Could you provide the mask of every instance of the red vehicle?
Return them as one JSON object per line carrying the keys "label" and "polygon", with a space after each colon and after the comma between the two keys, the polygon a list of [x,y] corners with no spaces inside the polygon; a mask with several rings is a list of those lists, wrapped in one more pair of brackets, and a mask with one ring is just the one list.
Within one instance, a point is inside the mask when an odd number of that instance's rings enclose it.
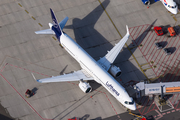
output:
{"label": "red vehicle", "polygon": [[159,36],[163,35],[162,27],[155,26],[154,29],[157,35]]}
{"label": "red vehicle", "polygon": [[169,27],[168,30],[170,34],[171,37],[172,35],[172,37],[176,35],[176,33],[173,28],[174,27]]}
{"label": "red vehicle", "polygon": [[32,90],[27,89],[26,93],[25,91],[25,96],[28,98],[34,95],[34,92],[33,94]]}

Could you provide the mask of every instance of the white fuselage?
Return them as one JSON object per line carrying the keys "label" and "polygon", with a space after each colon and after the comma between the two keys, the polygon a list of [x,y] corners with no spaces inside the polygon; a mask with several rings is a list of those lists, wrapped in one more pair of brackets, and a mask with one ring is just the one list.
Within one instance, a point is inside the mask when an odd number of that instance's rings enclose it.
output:
{"label": "white fuselage", "polygon": [[65,48],[68,53],[80,63],[81,67],[87,71],[94,79],[110,92],[119,102],[129,109],[134,110],[136,109],[136,105],[132,98],[130,97],[126,91],[110,74],[97,62],[83,49],[71,38],[66,34],[65,33],[61,35],[60,40],[61,45]]}
{"label": "white fuselage", "polygon": [[167,10],[174,14],[177,14],[178,12],[178,7],[176,3],[172,0],[160,0],[164,6],[165,6]]}

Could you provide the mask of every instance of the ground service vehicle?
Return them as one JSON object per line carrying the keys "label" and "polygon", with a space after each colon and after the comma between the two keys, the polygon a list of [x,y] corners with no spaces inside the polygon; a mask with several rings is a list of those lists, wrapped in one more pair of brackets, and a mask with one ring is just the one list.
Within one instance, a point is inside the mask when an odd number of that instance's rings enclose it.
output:
{"label": "ground service vehicle", "polygon": [[164,35],[163,34],[162,27],[155,26],[154,29],[154,30],[158,36]]}
{"label": "ground service vehicle", "polygon": [[34,92],[31,90],[27,89],[25,93],[25,96],[28,98],[34,95]]}
{"label": "ground service vehicle", "polygon": [[171,37],[175,36],[176,34],[176,32],[175,32],[173,27],[169,27],[168,30],[169,33]]}

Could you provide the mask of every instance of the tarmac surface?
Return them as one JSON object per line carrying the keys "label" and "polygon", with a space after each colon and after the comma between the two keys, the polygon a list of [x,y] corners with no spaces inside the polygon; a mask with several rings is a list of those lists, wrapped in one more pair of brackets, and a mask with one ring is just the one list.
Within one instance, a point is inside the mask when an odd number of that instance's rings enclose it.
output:
{"label": "tarmac surface", "polygon": [[[49,9],[52,8],[59,22],[68,15],[69,19],[63,30],[90,54],[96,60],[103,56],[126,34],[126,30],[125,26],[128,25],[130,33],[130,37],[123,49],[113,64],[119,67],[122,71],[121,77],[116,79],[126,88],[140,81],[145,80],[163,82],[179,81],[179,69],[180,54],[179,45],[179,24],[180,14],[173,15],[167,11],[161,2],[154,3],[148,8],[139,0],[50,0],[1,0],[0,5],[0,93],[0,119],[7,120],[15,119],[30,120],[66,120],[70,118],[78,117],[82,120],[129,120],[138,118],[129,114],[125,108],[105,89],[100,85],[94,81],[88,81],[93,88],[93,92],[85,95],[78,86],[78,82],[51,83],[45,84],[39,83],[34,80],[31,74],[32,72],[37,79],[60,75],[81,69],[78,63],[61,47],[56,39],[54,35],[37,35],[33,32],[49,28],[48,23],[52,22]],[[173,94],[168,99],[173,107],[160,111],[156,104],[155,97],[152,101],[147,97],[142,97],[136,100],[138,110],[131,112],[146,117],[150,120],[176,120],[180,119],[178,114],[180,109],[179,102],[180,98],[179,94]],[[155,25],[162,26],[165,33],[167,26],[175,26],[177,35],[174,37],[167,37],[167,35],[157,36],[152,29]],[[173,51],[172,55],[166,56],[163,50],[156,50],[154,42],[164,42],[166,47],[170,47]],[[29,98],[25,98],[25,90],[30,89],[36,94]],[[130,96],[133,93],[129,92]]]}

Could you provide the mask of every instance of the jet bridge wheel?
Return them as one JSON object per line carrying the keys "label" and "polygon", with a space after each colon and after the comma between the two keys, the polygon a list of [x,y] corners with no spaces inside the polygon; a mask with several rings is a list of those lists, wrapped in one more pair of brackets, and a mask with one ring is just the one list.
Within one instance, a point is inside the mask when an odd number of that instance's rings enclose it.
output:
{"label": "jet bridge wheel", "polygon": [[135,116],[133,117],[137,117],[137,118],[133,120],[146,120],[146,118],[144,116],[132,113],[129,109],[129,114]]}

